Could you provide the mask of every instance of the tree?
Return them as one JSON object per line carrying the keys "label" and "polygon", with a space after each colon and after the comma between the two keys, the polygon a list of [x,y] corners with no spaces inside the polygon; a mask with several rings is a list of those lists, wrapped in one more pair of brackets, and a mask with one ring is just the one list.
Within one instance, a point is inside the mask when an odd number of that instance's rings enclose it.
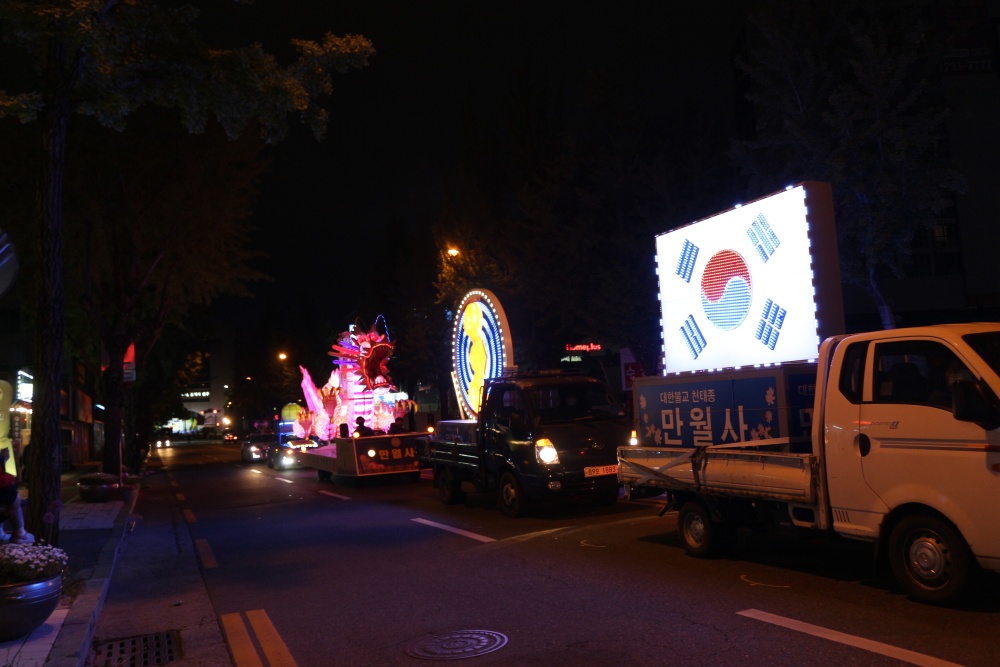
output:
{"label": "tree", "polygon": [[66,238],[75,250],[66,261],[70,316],[78,303],[86,325],[75,330],[92,333],[108,362],[102,377],[106,420],[105,470],[118,470],[120,441],[130,467],[136,467],[137,436],[146,432],[129,425],[136,415],[124,410],[124,401],[133,384],[125,384],[121,365],[113,364],[134,344],[136,373],[142,375],[150,355],[168,326],[184,327],[191,306],[208,306],[219,294],[246,294],[245,282],[263,278],[247,266],[254,255],[247,249],[247,221],[265,165],[257,138],[248,135],[228,142],[219,128],[211,125],[205,135],[187,135],[169,114],[139,111],[122,133],[106,130],[86,121],[72,134],[76,168],[67,183]]}
{"label": "tree", "polygon": [[873,298],[885,328],[894,327],[893,311],[881,288],[886,276],[900,276],[916,231],[933,225],[936,217],[952,205],[954,196],[964,191],[964,179],[950,163],[944,147],[946,110],[939,88],[936,36],[921,16],[916,3],[900,0],[875,3],[859,1],[827,3],[810,0],[806,2],[765,2],[756,16],[747,60],[743,64],[756,121],[752,138],[734,142],[732,156],[748,176],[758,193],[776,190],[794,181],[825,180],[833,185],[843,279],[864,288]]}
{"label": "tree", "polygon": [[[299,58],[285,67],[258,44],[232,49],[212,48],[197,31],[197,12],[192,6],[143,0],[0,0],[0,35],[5,43],[26,53],[36,77],[32,87],[12,94],[0,87],[0,114],[40,123],[42,157],[34,247],[37,268],[37,301],[35,386],[30,494],[28,525],[38,531],[48,511],[54,526],[54,541],[58,541],[58,506],[53,503],[60,497],[59,404],[65,328],[65,296],[63,282],[63,218],[69,119],[74,114],[90,115],[109,127],[121,130],[130,114],[146,105],[178,109],[185,129],[200,133],[213,116],[231,137],[237,136],[252,122],[258,123],[267,141],[279,141],[287,132],[289,115],[295,113],[321,137],[328,117],[320,102],[331,93],[331,73],[364,66],[374,52],[369,41],[360,36],[340,37],[327,33],[321,41],[293,40]],[[111,366],[121,368],[121,358],[108,358]]]}

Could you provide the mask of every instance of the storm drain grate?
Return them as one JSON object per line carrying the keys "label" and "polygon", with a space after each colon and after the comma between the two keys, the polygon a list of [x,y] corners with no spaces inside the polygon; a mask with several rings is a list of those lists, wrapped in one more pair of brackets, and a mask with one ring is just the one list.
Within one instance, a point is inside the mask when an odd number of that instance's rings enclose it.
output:
{"label": "storm drain grate", "polygon": [[412,657],[433,660],[454,660],[479,656],[499,649],[506,645],[508,638],[503,634],[487,630],[457,630],[428,636],[412,642],[406,649],[406,653]]}
{"label": "storm drain grate", "polygon": [[108,641],[95,648],[95,667],[139,667],[168,664],[181,657],[179,630],[168,631]]}

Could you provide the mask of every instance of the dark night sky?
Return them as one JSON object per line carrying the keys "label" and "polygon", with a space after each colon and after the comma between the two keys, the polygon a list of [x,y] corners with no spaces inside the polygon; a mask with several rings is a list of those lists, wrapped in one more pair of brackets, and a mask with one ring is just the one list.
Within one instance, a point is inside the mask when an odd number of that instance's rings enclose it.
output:
{"label": "dark night sky", "polygon": [[[663,117],[671,107],[694,107],[725,115],[732,109],[731,52],[746,1],[703,2],[471,1],[358,0],[332,3],[262,1],[233,13],[253,18],[244,24],[248,42],[266,33],[316,39],[324,32],[362,34],[371,40],[377,52],[368,67],[335,77],[330,127],[326,138],[318,143],[300,126],[276,151],[272,172],[264,182],[254,221],[259,228],[258,244],[272,256],[266,267],[278,281],[258,288],[261,297],[247,308],[272,312],[271,298],[295,294],[293,310],[322,309],[345,326],[351,313],[379,308],[379,304],[361,303],[362,291],[348,287],[377,265],[378,249],[371,242],[392,219],[417,227],[428,225],[449,186],[457,178],[462,127],[472,115],[476,123],[487,124],[510,87],[513,76],[526,62],[565,89],[565,108],[574,110],[573,100],[590,71],[599,70],[641,98],[651,118]],[[303,311],[292,326],[299,331],[317,319]],[[281,49],[285,38],[262,39],[270,51]]]}

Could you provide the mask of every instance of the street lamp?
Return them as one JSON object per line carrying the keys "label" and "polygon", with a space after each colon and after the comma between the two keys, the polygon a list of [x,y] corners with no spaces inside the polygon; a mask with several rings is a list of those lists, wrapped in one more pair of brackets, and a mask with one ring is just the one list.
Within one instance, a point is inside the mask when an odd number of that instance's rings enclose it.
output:
{"label": "street lamp", "polygon": [[460,252],[457,248],[453,247],[449,247],[446,251],[447,255],[451,257],[457,257],[460,253]]}

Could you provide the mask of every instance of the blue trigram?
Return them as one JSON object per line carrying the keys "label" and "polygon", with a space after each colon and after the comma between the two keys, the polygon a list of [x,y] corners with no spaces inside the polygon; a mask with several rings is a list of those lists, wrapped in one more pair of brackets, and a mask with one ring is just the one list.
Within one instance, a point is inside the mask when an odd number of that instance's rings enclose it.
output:
{"label": "blue trigram", "polygon": [[686,282],[690,283],[699,250],[699,248],[688,240],[685,240],[682,248],[681,253],[676,269],[676,274]]}
{"label": "blue trigram", "polygon": [[770,349],[774,351],[780,331],[787,313],[785,309],[780,307],[770,299],[767,299],[759,322],[755,334],[756,338]]}
{"label": "blue trigram", "polygon": [[685,320],[679,330],[689,351],[696,360],[700,354],[707,346],[707,342],[691,314]]}
{"label": "blue trigram", "polygon": [[747,234],[751,242],[754,246],[763,262],[767,262],[781,243],[767,221],[763,214],[759,214],[752,224],[747,230]]}

